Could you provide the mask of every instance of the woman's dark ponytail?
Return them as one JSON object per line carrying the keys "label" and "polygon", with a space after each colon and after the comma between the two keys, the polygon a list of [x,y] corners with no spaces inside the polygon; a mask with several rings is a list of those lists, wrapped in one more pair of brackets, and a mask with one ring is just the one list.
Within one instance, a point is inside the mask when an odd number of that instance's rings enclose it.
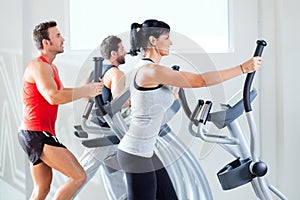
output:
{"label": "woman's dark ponytail", "polygon": [[140,53],[140,47],[138,39],[138,31],[137,29],[141,27],[141,25],[137,23],[133,23],[131,26],[130,39],[130,44],[131,46],[129,54],[133,56],[139,55],[138,54],[139,51]]}
{"label": "woman's dark ponytail", "polygon": [[171,32],[170,31],[170,26],[166,23],[162,21],[159,21],[155,19],[149,19],[145,21],[142,24],[134,23],[131,24],[130,41],[131,48],[129,54],[133,55],[131,56],[136,56],[141,50],[141,49],[145,50],[149,45],[149,38],[150,36],[154,36],[156,38],[165,33]]}

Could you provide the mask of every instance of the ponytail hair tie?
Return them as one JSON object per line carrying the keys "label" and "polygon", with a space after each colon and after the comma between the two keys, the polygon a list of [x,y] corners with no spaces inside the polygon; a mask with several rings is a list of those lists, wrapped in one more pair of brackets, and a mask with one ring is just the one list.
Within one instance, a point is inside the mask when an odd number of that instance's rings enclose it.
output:
{"label": "ponytail hair tie", "polygon": [[130,51],[126,53],[132,56],[137,56],[140,51],[141,50],[136,50],[130,49]]}
{"label": "ponytail hair tie", "polygon": [[132,23],[131,28],[131,30],[134,29],[140,28],[142,26],[140,24],[136,23]]}

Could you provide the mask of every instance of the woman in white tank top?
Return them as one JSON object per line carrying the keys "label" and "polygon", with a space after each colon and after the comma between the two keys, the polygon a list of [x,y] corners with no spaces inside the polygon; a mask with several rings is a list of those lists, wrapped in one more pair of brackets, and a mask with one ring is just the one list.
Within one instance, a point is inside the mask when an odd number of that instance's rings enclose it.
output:
{"label": "woman in white tank top", "polygon": [[239,65],[223,70],[207,72],[202,74],[172,70],[171,68],[160,65],[161,57],[169,55],[169,49],[172,44],[170,37],[170,26],[164,22],[151,19],[145,21],[141,24],[135,23],[131,24],[131,53],[133,56],[142,51],[144,53],[143,60],[139,62],[130,87],[131,93],[131,99],[132,117],[129,129],[120,143],[118,153],[119,164],[126,173],[128,189],[128,199],[141,199],[145,200],[164,199],[177,199],[176,193],[165,169],[160,161],[154,153],[154,149],[160,128],[164,121],[165,112],[171,105],[173,101],[172,96],[172,92],[165,86],[172,86],[184,88],[189,88],[204,87],[214,85],[230,79],[245,73],[253,72],[260,67],[261,61],[261,57],[254,57]]}

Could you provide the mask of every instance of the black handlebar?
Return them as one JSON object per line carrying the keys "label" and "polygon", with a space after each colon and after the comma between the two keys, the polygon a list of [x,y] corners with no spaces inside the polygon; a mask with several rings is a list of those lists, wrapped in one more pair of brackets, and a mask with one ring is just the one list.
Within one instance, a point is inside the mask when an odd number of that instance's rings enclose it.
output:
{"label": "black handlebar", "polygon": [[[93,60],[95,62],[94,73],[94,82],[99,82],[100,80],[98,79],[102,76],[103,62],[104,59],[101,57],[94,57]],[[103,106],[104,106],[104,102],[103,101],[101,93],[100,95],[95,96],[95,101],[96,105],[101,113],[99,114],[103,115],[107,114],[107,113]]]}
{"label": "black handlebar", "polygon": [[[243,93],[243,97],[245,112],[248,112],[252,111],[250,97],[250,91],[252,83],[254,78],[255,72],[254,72],[247,74],[247,76],[244,85]],[[264,48],[267,44],[264,40],[257,40],[257,46],[254,54],[254,58],[256,56],[261,56]]]}
{"label": "black handlebar", "polygon": [[99,77],[103,76],[102,75],[103,61],[104,59],[101,57],[93,57],[93,61],[95,62],[94,73],[94,82],[99,82]]}

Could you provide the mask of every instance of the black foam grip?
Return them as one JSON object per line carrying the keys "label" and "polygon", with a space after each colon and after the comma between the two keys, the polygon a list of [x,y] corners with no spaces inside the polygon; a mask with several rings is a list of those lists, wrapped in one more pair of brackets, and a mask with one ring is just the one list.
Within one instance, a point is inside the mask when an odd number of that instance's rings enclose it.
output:
{"label": "black foam grip", "polygon": [[[252,111],[250,97],[250,93],[251,87],[255,74],[255,72],[254,72],[247,74],[246,81],[245,79],[243,94],[244,104],[245,112],[249,112]],[[257,40],[257,44],[256,49],[254,53],[254,57],[257,56],[261,56],[264,48],[267,44],[264,40]]]}
{"label": "black foam grip", "polygon": [[[94,75],[94,82],[99,82],[99,76],[100,78],[102,74],[103,64],[103,60],[105,60],[101,57],[94,57],[93,59],[95,63],[94,72],[95,72]],[[102,115],[105,115],[106,113],[106,112],[103,106],[104,106],[104,102],[103,101],[101,93],[100,95],[95,96],[95,102],[98,108]]]}

